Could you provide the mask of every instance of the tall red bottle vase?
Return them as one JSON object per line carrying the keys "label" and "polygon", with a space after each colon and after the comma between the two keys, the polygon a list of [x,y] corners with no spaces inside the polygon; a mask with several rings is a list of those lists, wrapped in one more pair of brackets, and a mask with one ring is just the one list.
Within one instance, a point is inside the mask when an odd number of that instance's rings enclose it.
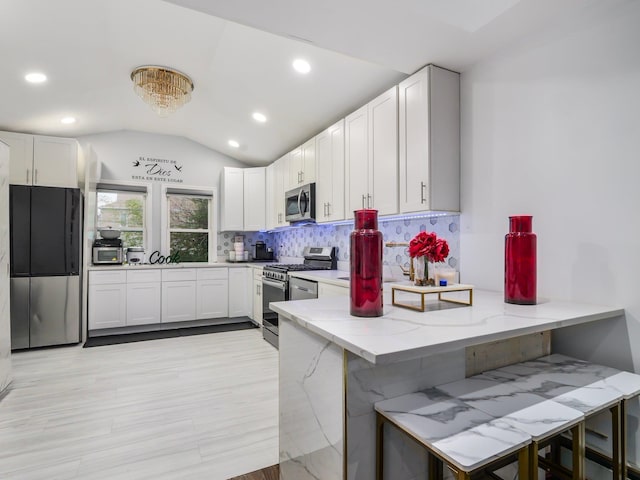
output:
{"label": "tall red bottle vase", "polygon": [[382,260],[383,249],[382,234],[378,229],[377,210],[368,209],[354,211],[355,225],[350,237],[350,259],[351,263],[350,290],[351,305],[350,310],[351,315],[363,317],[383,316]]}
{"label": "tall red bottle vase", "polygon": [[510,230],[505,237],[505,266],[504,301],[508,303],[526,305],[535,305],[537,300],[537,237],[532,231],[532,216],[509,216]]}

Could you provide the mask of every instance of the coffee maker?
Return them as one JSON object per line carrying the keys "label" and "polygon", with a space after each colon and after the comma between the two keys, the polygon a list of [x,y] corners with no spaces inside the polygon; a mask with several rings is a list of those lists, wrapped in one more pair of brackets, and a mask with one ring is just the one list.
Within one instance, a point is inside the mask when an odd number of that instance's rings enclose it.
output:
{"label": "coffee maker", "polygon": [[256,260],[270,261],[274,259],[274,253],[272,247],[267,247],[265,242],[261,241],[257,241],[254,246],[254,250],[253,259]]}

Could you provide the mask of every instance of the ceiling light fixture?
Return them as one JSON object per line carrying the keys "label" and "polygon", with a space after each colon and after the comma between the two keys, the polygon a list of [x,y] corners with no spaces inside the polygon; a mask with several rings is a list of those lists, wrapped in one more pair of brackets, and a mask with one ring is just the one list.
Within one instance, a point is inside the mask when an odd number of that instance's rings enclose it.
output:
{"label": "ceiling light fixture", "polygon": [[37,84],[45,82],[47,79],[46,75],[42,73],[37,72],[33,72],[28,74],[24,77],[26,81],[30,83]]}
{"label": "ceiling light fixture", "polygon": [[76,118],[75,117],[67,116],[69,117],[64,117],[59,121],[64,124],[72,124],[76,122]]}
{"label": "ceiling light fixture", "polygon": [[267,117],[263,114],[258,112],[254,112],[252,115],[253,119],[258,122],[263,123],[267,121]]}
{"label": "ceiling light fixture", "polygon": [[310,64],[305,60],[303,59],[295,59],[292,65],[294,69],[298,72],[302,74],[306,74],[310,72],[311,68]]}
{"label": "ceiling light fixture", "polygon": [[228,145],[234,148],[238,148],[239,147],[239,143],[237,141],[233,140],[229,140],[228,143]]}
{"label": "ceiling light fixture", "polygon": [[142,66],[135,69],[131,74],[131,79],[134,84],[134,91],[141,98],[161,117],[165,117],[172,113],[190,101],[192,92],[194,88],[192,80],[186,75],[176,70],[170,68],[155,66]]}

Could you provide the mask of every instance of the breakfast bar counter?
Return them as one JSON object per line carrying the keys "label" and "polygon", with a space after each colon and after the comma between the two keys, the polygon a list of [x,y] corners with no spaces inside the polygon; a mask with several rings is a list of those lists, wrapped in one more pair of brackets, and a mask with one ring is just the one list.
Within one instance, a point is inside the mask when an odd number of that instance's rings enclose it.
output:
{"label": "breakfast bar counter", "polygon": [[[385,289],[384,315],[374,319],[349,316],[349,297],[340,297],[272,303],[270,307],[280,315],[280,479],[369,480],[375,477],[375,402],[461,379],[476,373],[484,367],[493,368],[549,354],[551,332],[556,329],[624,316],[621,308],[540,299],[538,305],[528,306],[505,304],[501,293],[475,290],[473,307],[432,302],[424,313],[390,305],[390,289]],[[404,480],[423,477],[426,468],[426,457],[422,449],[392,430],[386,437],[385,479]]]}

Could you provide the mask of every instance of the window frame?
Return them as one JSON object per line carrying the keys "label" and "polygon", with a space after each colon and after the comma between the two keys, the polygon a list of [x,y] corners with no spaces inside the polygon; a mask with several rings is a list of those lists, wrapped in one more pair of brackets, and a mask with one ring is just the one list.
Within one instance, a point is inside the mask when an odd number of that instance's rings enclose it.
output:
{"label": "window frame", "polygon": [[142,246],[146,252],[149,241],[149,227],[151,207],[151,193],[146,185],[133,185],[110,183],[101,183],[95,187],[95,206],[94,223],[95,231],[94,238],[98,238],[100,229],[98,215],[99,210],[98,203],[98,197],[101,192],[112,193],[117,193],[135,195],[141,195],[143,199],[142,225],[141,229],[135,228],[117,227],[122,232],[142,232]]}
{"label": "window frame", "polygon": [[[186,264],[213,263],[217,263],[217,201],[217,192],[215,187],[208,187],[182,186],[178,187],[168,186],[163,186],[161,198],[161,216],[162,220],[161,225],[162,232],[161,239],[161,254],[166,256],[170,254],[170,236],[172,232],[201,233],[208,233],[208,257],[206,262],[183,262]],[[198,198],[205,198],[209,200],[208,211],[208,229],[171,229],[169,219],[170,212],[169,207],[169,196],[180,196]]]}

